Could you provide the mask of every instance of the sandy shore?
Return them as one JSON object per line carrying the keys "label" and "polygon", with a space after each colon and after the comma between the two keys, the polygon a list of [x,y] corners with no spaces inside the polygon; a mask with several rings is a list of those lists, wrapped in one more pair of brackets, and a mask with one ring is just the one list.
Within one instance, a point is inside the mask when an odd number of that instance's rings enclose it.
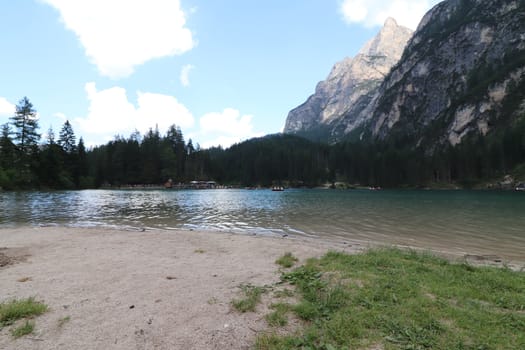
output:
{"label": "sandy shore", "polygon": [[240,295],[240,284],[269,285],[279,281],[278,266],[273,262],[288,250],[301,259],[321,255],[329,249],[355,251],[365,247],[354,244],[331,244],[305,239],[277,238],[191,231],[157,231],[135,232],[94,228],[90,229],[53,227],[41,228],[0,229],[0,301],[32,296],[50,306],[50,311],[37,318],[34,334],[14,340],[6,327],[0,331],[0,349],[249,349],[256,335],[268,329],[263,312],[240,314],[232,309],[230,301]]}

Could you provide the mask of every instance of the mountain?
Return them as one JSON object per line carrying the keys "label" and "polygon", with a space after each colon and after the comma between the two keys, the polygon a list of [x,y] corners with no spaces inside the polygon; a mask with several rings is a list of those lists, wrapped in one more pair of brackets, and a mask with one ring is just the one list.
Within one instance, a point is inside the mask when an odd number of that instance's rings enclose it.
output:
{"label": "mountain", "polygon": [[[512,122],[525,111],[525,0],[448,0],[437,5],[426,14],[406,48],[399,62],[385,79],[361,115],[365,120],[362,131],[375,139],[402,139],[414,147],[423,146],[432,149],[440,145],[458,145],[467,135],[474,134],[486,135],[492,130],[509,127]],[[349,124],[344,132],[349,133],[356,129]]]}
{"label": "mountain", "polygon": [[323,130],[328,131],[327,137],[338,138],[336,130],[340,125],[341,119],[344,115],[347,124],[360,122],[352,119],[369,104],[374,92],[379,86],[394,64],[398,62],[403,52],[405,45],[412,35],[412,30],[398,25],[394,19],[389,18],[377,36],[368,42],[354,58],[346,58],[333,67],[327,79],[318,83],[314,94],[303,104],[290,112],[286,121],[284,132],[303,135],[309,134],[313,135],[323,133]]}
{"label": "mountain", "polygon": [[[354,80],[373,85],[368,89],[353,89],[351,93],[343,93],[344,89],[337,89],[339,81],[345,81],[341,77],[353,75],[352,64],[336,66],[327,81],[320,83],[314,95],[304,104],[290,112],[284,131],[332,142],[343,139],[383,141],[411,148],[422,147],[428,152],[450,145],[458,145],[469,135],[487,135],[511,127],[525,114],[525,0],[447,0],[438,4],[426,14],[408,43],[398,62],[394,64],[384,78],[376,76],[372,79]],[[334,110],[331,101],[337,101],[337,106],[345,106]],[[354,60],[367,60],[360,54]]]}

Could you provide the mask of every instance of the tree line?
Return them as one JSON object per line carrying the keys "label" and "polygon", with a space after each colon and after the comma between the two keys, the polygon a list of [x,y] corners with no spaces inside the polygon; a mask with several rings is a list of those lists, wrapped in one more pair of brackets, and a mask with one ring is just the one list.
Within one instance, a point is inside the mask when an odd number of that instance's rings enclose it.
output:
{"label": "tree line", "polygon": [[182,183],[198,179],[209,179],[209,161],[207,152],[201,151],[199,145],[194,146],[191,139],[185,142],[183,134],[179,127],[172,125],[162,137],[157,128],[151,129],[143,136],[135,132],[127,138],[118,137],[104,145],[95,147],[89,150],[87,155],[89,187],[153,184],[162,184],[170,180],[174,183]]}
{"label": "tree line", "polygon": [[217,148],[201,149],[190,140],[186,141],[180,128],[173,124],[163,136],[156,127],[143,135],[136,131],[126,138],[119,135],[106,144],[86,149],[82,137],[78,141],[69,120],[62,125],[57,138],[51,127],[42,141],[35,110],[27,98],[23,98],[16,107],[16,113],[1,127],[0,144],[0,187],[7,190],[24,189],[75,189],[148,184],[160,185],[171,179],[175,183],[183,183],[195,180],[213,180],[225,185],[256,186],[286,185],[311,187],[327,183],[342,182],[367,186],[396,187],[403,186],[426,186],[434,183],[470,186],[481,181],[494,179],[515,171],[525,177],[525,114],[485,135],[471,134],[457,146],[444,145],[429,152],[426,148],[414,148],[393,139],[369,142],[346,141],[331,145],[313,142],[297,136],[280,134],[253,139],[234,145],[227,149]]}
{"label": "tree line", "polygon": [[17,103],[15,114],[11,117],[9,122],[1,126],[2,130],[0,137],[0,188],[9,190],[22,189],[72,189],[95,188],[103,186],[112,186],[146,184],[161,184],[170,179],[175,182],[183,182],[189,179],[206,177],[206,153],[200,151],[200,146],[194,147],[191,139],[186,143],[179,127],[172,125],[162,137],[157,129],[150,129],[143,137],[138,131],[126,138],[118,136],[107,144],[86,149],[82,136],[78,141],[69,121],[65,121],[57,137],[53,129],[49,128],[44,141],[38,131],[39,127],[36,111],[28,98],[24,97]]}
{"label": "tree line", "polygon": [[75,134],[69,121],[65,122],[60,130],[57,139],[53,128],[48,129],[46,139],[40,144],[42,136],[38,131],[39,127],[36,111],[28,98],[24,97],[17,105],[15,112],[10,121],[1,126],[0,145],[0,188],[8,189],[61,188],[80,188],[84,179],[87,175],[87,154],[82,137],[77,143]]}

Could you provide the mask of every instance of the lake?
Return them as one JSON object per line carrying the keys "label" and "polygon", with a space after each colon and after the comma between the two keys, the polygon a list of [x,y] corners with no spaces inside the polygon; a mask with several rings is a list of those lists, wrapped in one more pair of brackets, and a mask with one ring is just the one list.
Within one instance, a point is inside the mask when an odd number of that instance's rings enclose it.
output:
{"label": "lake", "polygon": [[492,254],[514,261],[525,261],[525,193],[513,192],[487,191],[347,190],[287,190],[283,192],[273,192],[269,190],[233,190],[101,190],[34,192],[0,192],[0,228],[28,225],[39,226],[54,226],[114,227],[128,229],[184,229],[215,230],[251,234],[306,236],[364,245],[373,242],[406,245],[446,251],[461,254]]}

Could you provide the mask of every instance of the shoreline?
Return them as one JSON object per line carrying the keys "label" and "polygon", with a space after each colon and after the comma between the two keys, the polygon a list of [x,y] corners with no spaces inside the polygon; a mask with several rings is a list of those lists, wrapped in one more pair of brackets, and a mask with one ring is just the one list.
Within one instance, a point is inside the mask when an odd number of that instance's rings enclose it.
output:
{"label": "shoreline", "polygon": [[[229,303],[240,294],[239,285],[270,285],[279,281],[279,268],[275,263],[276,259],[289,251],[299,258],[301,263],[310,257],[320,256],[330,249],[351,252],[358,251],[355,247],[341,245],[337,247],[307,239],[290,239],[215,232],[187,231],[125,231],[100,228],[34,227],[21,227],[10,229],[0,229],[0,254],[14,260],[0,268],[0,302],[31,297],[48,305],[51,310],[35,319],[36,325],[34,334],[14,340],[6,327],[0,330],[0,349],[87,349],[100,348],[123,349],[249,349],[258,333],[266,331],[267,327],[263,317],[257,313],[240,314],[234,311]],[[67,323],[60,325],[62,319],[68,319]]]}
{"label": "shoreline", "polygon": [[[348,240],[344,242],[305,237],[282,237],[209,231],[173,230],[128,230],[104,228],[56,227],[32,227],[0,228],[0,302],[31,297],[48,304],[50,311],[36,319],[36,333],[14,340],[6,327],[0,330],[0,349],[87,349],[100,348],[123,349],[249,349],[257,335],[269,329],[261,312],[239,314],[231,308],[231,301],[239,296],[241,285],[271,286],[279,281],[279,268],[274,261],[288,251],[299,258],[299,265],[311,257],[318,257],[330,250],[350,253],[354,253],[386,244]],[[473,255],[467,262],[484,265],[494,265],[481,256]],[[435,254],[459,261],[460,255],[434,250]]]}

